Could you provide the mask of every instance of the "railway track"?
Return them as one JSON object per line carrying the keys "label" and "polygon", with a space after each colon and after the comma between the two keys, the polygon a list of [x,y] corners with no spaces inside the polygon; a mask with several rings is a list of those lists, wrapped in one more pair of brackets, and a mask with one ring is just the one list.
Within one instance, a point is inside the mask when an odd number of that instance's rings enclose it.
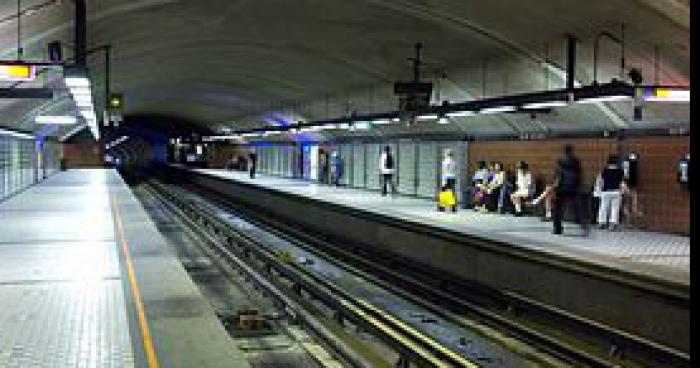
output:
{"label": "railway track", "polygon": [[[320,301],[337,312],[336,317],[350,320],[381,339],[398,352],[401,357],[397,365],[408,367],[410,361],[421,367],[476,367],[483,366],[444,346],[439,342],[373,305],[352,295],[336,285],[309,272],[295,263],[281,260],[278,254],[256,241],[218,226],[200,207],[189,207],[171,195],[166,200],[163,190],[151,191],[152,195],[159,197],[171,203],[171,207],[176,207],[181,217],[193,227],[203,229],[219,237],[224,236],[228,241],[220,245],[220,252],[241,268],[247,269],[249,275],[259,278],[260,284],[267,284],[268,293],[272,291],[277,299],[288,307],[294,306],[292,314],[297,315],[303,308],[300,304],[280,291],[280,277],[290,282],[289,289],[298,295],[304,294]],[[353,363],[349,365],[368,367],[374,365],[356,357],[350,358],[343,359]],[[235,255],[235,251],[225,245],[238,244],[241,257]],[[267,283],[262,281],[266,274]],[[263,271],[255,272],[255,268]]]}
{"label": "railway track", "polygon": [[[604,367],[629,366],[651,366],[646,361],[625,357],[613,348],[607,351],[554,331],[550,327],[525,322],[518,315],[524,304],[522,299],[497,293],[497,298],[493,293],[469,286],[458,292],[438,283],[427,281],[419,277],[416,269],[409,269],[394,260],[381,256],[356,253],[352,247],[342,247],[320,236],[313,236],[289,224],[269,218],[262,219],[244,215],[245,209],[218,198],[217,204],[276,235],[292,242],[297,246],[314,255],[340,264],[343,269],[355,275],[360,274],[375,283],[429,310],[454,323],[502,341],[512,349],[525,356],[533,350],[526,345],[536,346],[535,360],[540,359],[538,365],[553,365],[569,364],[573,366]],[[273,267],[276,273],[293,281],[297,287],[301,286],[331,305],[343,315],[363,324],[396,348],[407,361],[420,362],[421,366],[483,366],[479,361],[466,359],[458,353],[445,347],[394,317],[365,302],[358,301],[336,285],[309,275],[300,276],[304,268],[294,264]],[[230,237],[231,228],[217,217],[217,208],[200,204],[187,203],[172,189],[157,183],[154,187],[164,198],[203,222],[213,231]],[[554,311],[548,306],[530,302],[526,305],[528,312],[538,307],[540,315],[556,314],[560,320],[564,311]],[[568,316],[572,325],[586,325],[585,334],[590,334],[596,330],[588,321],[577,320],[575,316]],[[258,254],[269,269],[277,256],[273,253]],[[685,366],[682,359],[668,359],[669,366]],[[606,337],[610,332],[603,326],[598,326]],[[206,195],[200,188],[188,188]],[[345,298],[332,302],[333,297]],[[244,241],[255,243],[253,238]],[[618,340],[608,345],[614,347]]]}

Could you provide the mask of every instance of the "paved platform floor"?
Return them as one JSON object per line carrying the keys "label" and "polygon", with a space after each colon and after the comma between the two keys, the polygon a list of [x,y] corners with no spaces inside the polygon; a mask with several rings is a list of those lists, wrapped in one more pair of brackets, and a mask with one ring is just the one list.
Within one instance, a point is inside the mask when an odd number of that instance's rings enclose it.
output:
{"label": "paved platform floor", "polygon": [[508,215],[478,213],[471,210],[461,210],[456,213],[437,212],[435,201],[407,196],[383,197],[375,191],[342,187],[338,188],[300,180],[261,175],[252,180],[243,172],[209,169],[192,169],[198,172],[270,188],[298,195],[370,211],[401,219],[410,220],[428,225],[504,241],[515,245],[533,248],[580,260],[602,264],[677,282],[689,284],[690,250],[690,237],[634,230],[623,230],[615,232],[593,229],[588,237],[584,237],[576,224],[565,224],[564,235],[552,235],[552,223],[540,221],[540,218],[526,216],[518,218]]}
{"label": "paved platform floor", "polygon": [[[139,288],[147,329],[151,333],[156,361],[163,367],[187,366],[226,367],[249,367],[240,351],[236,349],[208,303],[202,296],[128,187],[114,170],[93,169],[62,172],[0,203],[0,367],[150,367],[145,346],[144,328],[138,322],[134,285]],[[131,283],[128,279],[125,253],[130,255],[135,276]]]}

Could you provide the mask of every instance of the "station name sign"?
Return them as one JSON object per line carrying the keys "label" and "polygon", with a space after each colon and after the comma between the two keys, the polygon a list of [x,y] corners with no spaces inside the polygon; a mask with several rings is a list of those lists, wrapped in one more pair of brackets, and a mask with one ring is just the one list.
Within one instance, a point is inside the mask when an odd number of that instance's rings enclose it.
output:
{"label": "station name sign", "polygon": [[0,80],[5,81],[33,81],[36,77],[36,67],[32,65],[18,63],[16,64],[0,64]]}

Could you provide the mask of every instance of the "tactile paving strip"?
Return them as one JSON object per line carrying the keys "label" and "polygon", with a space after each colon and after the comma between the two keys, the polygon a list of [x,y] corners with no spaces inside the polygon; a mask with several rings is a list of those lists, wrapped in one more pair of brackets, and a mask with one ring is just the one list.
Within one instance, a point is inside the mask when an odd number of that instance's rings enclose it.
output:
{"label": "tactile paving strip", "polygon": [[0,286],[0,300],[5,301],[0,312],[0,367],[12,368],[25,367],[134,367],[134,361],[124,304],[124,298],[120,280],[91,280],[89,281],[47,282],[36,284],[17,284]]}

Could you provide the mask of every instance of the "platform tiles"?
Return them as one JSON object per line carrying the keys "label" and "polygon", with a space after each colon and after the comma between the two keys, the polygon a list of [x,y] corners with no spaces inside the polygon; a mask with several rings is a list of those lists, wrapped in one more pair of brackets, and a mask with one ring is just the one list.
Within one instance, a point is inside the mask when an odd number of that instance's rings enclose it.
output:
{"label": "platform tiles", "polygon": [[250,179],[247,173],[212,169],[191,169],[197,172],[256,185],[310,198],[369,211],[404,220],[409,220],[436,227],[507,242],[596,263],[632,269],[636,272],[665,278],[684,283],[689,283],[690,237],[634,230],[611,231],[591,229],[590,236],[584,238],[575,224],[565,224],[564,236],[552,234],[552,224],[531,216],[515,217],[508,215],[478,213],[471,210],[460,210],[456,214],[438,212],[434,201],[428,199],[403,196],[383,197],[375,191],[343,187],[339,188],[300,180],[261,175],[257,175],[255,179]]}
{"label": "platform tiles", "polygon": [[[248,367],[240,352],[235,348],[207,302],[203,298],[127,186],[115,171],[94,169],[62,172],[0,204],[0,367],[171,367],[175,366]],[[131,260],[134,280],[129,282],[126,252]],[[141,301],[144,324],[140,323],[136,300]],[[154,354],[149,355],[148,340]]]}
{"label": "platform tiles", "polygon": [[107,191],[105,171],[77,171],[53,176],[40,185],[32,187],[0,204],[0,367],[134,367],[134,360],[111,212]]}

